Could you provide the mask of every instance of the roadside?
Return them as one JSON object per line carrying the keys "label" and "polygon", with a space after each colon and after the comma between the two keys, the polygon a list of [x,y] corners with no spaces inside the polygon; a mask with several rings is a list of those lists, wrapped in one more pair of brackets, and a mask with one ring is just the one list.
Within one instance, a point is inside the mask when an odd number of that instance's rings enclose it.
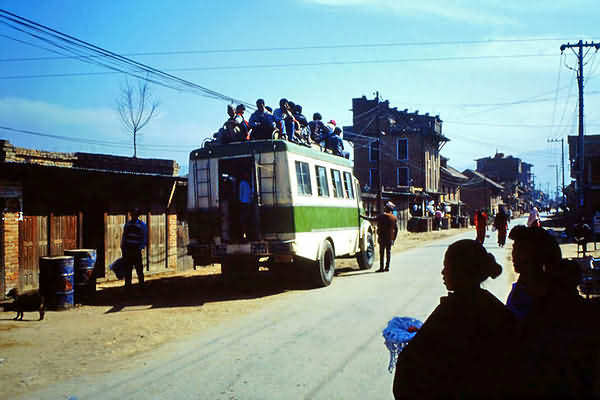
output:
{"label": "roadside", "polygon": [[[232,319],[252,312],[284,296],[291,296],[306,289],[293,283],[277,281],[268,272],[262,272],[255,285],[241,289],[223,286],[220,276],[220,266],[216,264],[176,275],[147,277],[147,286],[143,293],[137,290],[129,293],[124,290],[122,281],[100,283],[93,304],[83,305],[66,312],[47,312],[45,321],[37,321],[38,313],[26,312],[24,321],[13,321],[14,312],[0,312],[0,371],[4,383],[0,388],[0,398],[11,398],[73,376],[106,372],[112,369],[116,362],[153,349],[162,344],[206,329]],[[463,233],[471,230],[467,228],[420,233],[401,232],[393,249],[394,255],[419,246],[427,242]],[[357,267],[354,259],[337,259],[339,274],[351,273]]]}

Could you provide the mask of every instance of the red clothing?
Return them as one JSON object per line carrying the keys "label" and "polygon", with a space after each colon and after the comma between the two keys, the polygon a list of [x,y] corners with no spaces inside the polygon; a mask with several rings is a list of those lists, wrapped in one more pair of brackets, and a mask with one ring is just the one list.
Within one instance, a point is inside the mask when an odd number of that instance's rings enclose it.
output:
{"label": "red clothing", "polygon": [[487,214],[484,212],[480,212],[475,215],[475,223],[477,234],[476,240],[480,243],[484,244],[483,243],[485,239],[485,235],[487,228]]}

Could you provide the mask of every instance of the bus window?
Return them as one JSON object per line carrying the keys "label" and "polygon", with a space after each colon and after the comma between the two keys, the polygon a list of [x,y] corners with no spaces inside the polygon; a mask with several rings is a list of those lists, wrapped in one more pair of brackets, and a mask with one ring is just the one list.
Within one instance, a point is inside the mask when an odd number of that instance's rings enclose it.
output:
{"label": "bus window", "polygon": [[312,190],[311,186],[310,177],[309,167],[308,163],[297,161],[295,162],[298,188],[298,193],[304,195],[312,195]]}
{"label": "bus window", "polygon": [[343,191],[341,175],[339,170],[332,169],[331,172],[332,179],[334,191],[334,197],[340,198],[344,198]]}
{"label": "bus window", "polygon": [[347,197],[351,199],[354,199],[354,193],[351,174],[348,172],[344,172],[344,188],[346,196]]}
{"label": "bus window", "polygon": [[325,197],[329,197],[329,191],[326,172],[326,168],[321,166],[315,166],[316,172],[317,187],[318,191],[318,196]]}

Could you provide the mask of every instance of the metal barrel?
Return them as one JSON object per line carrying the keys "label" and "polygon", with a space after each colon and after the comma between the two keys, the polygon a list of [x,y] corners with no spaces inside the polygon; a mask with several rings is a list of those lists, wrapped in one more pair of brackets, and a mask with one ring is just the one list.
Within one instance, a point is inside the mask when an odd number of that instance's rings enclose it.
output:
{"label": "metal barrel", "polygon": [[74,257],[70,256],[55,256],[51,257],[40,257],[40,291],[46,298],[46,304],[49,309],[60,310],[71,309],[74,305]]}
{"label": "metal barrel", "polygon": [[69,249],[64,251],[65,256],[74,256],[74,299],[76,304],[81,304],[82,300],[93,296],[96,291],[96,283],[95,266],[97,257],[95,249]]}

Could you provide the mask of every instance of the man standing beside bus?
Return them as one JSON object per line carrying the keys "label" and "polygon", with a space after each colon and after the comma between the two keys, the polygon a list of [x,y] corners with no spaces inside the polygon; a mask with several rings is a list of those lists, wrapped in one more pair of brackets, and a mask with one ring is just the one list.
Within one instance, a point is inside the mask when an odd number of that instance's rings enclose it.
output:
{"label": "man standing beside bus", "polygon": [[132,275],[132,271],[135,266],[139,284],[141,288],[144,283],[143,265],[141,251],[147,246],[148,238],[148,232],[146,224],[139,219],[140,211],[136,208],[131,213],[131,220],[124,225],[121,243],[121,247],[123,258],[125,262],[125,287],[131,287]]}
{"label": "man standing beside bus", "polygon": [[377,228],[379,249],[380,261],[380,268],[375,272],[380,272],[389,271],[391,256],[391,249],[397,236],[398,229],[397,226],[397,217],[391,212],[396,206],[389,200],[384,207],[384,213],[383,213],[376,217],[372,217],[360,216],[370,221],[377,221]]}

